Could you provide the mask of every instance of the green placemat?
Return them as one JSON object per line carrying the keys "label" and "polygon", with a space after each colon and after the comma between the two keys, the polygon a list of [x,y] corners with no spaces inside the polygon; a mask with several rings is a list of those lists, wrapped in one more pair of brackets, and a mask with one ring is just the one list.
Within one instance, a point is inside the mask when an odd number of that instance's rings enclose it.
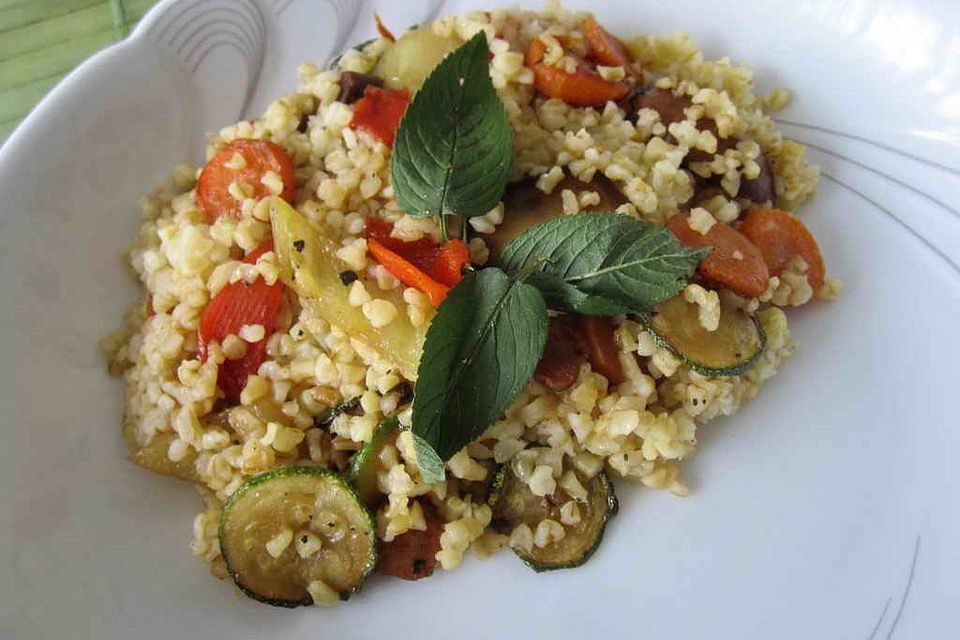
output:
{"label": "green placemat", "polygon": [[158,0],[0,0],[0,142],[4,139],[31,109],[60,79],[91,54],[125,37],[140,18]]}

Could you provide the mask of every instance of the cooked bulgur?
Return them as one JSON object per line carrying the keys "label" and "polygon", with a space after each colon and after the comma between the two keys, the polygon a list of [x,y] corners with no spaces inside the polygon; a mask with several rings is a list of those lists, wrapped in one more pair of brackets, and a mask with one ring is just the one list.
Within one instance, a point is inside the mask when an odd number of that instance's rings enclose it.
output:
{"label": "cooked bulgur", "polygon": [[[231,283],[279,282],[278,253],[269,249],[251,263],[242,258],[271,238],[269,197],[285,189],[280,172],[265,172],[260,191],[238,181],[228,184],[240,214],[209,219],[197,203],[197,168],[176,166],[171,182],[142,200],[142,225],[127,258],[146,293],[128,314],[125,328],[105,341],[111,369],[124,383],[123,433],[134,461],[150,469],[197,483],[204,508],[194,519],[191,549],[219,577],[227,576],[217,532],[223,502],[253,475],[285,465],[319,465],[344,472],[353,453],[370,440],[383,417],[398,413],[401,426],[411,426],[406,373],[391,356],[342,331],[285,289],[274,328],[255,321],[210,344],[204,359],[198,355],[198,331],[205,306]],[[469,548],[483,558],[508,545],[526,551],[558,542],[580,521],[587,492],[582,483],[603,471],[681,496],[689,494],[679,462],[694,452],[698,425],[736,411],[794,350],[783,307],[806,304],[817,294],[807,276],[810,266],[798,255],[752,299],[699,280],[686,286],[682,297],[696,306],[703,329],[716,331],[722,302],[758,314],[767,344],[757,363],[739,376],[708,376],[697,373],[656,341],[640,318],[620,315],[612,320],[623,380],[616,384],[583,361],[569,387],[557,391],[533,380],[497,422],[446,462],[447,480],[436,484],[423,483],[411,434],[405,429],[379,452],[378,489],[386,498],[374,512],[378,539],[388,542],[409,531],[427,529],[425,507],[433,507],[443,522],[436,559],[444,569],[457,568]],[[761,153],[772,172],[776,207],[793,211],[813,194],[819,173],[805,162],[803,146],[782,137],[765,111],[786,103],[786,91],[757,97],[750,70],[726,60],[707,61],[686,34],[630,37],[623,42],[638,68],[598,65],[597,72],[605,82],[622,82],[628,73],[638,74],[637,84],[666,90],[689,101],[679,121],[665,122],[657,109],[609,101],[602,107],[576,107],[539,95],[524,56],[534,38],[545,43],[544,63],[571,73],[584,51],[583,15],[550,2],[542,12],[508,9],[441,17],[428,26],[435,35],[462,41],[485,31],[490,51],[490,75],[514,131],[513,183],[527,178],[548,195],[569,175],[588,184],[602,174],[625,196],[617,211],[658,226],[679,212],[689,213],[689,228],[700,235],[733,222],[758,205],[737,195],[741,184],[761,175]],[[370,133],[350,127],[356,105],[339,102],[341,71],[370,74],[393,43],[381,37],[342,56],[336,69],[301,64],[299,90],[274,102],[260,118],[228,126],[209,137],[208,158],[236,139],[268,140],[290,155],[295,170],[294,208],[338,243],[349,300],[375,328],[403,321],[415,327],[428,326],[436,311],[424,291],[406,285],[369,254],[367,220],[375,217],[392,224],[392,237],[406,241],[441,237],[436,219],[410,217],[399,210],[390,178],[390,148]],[[488,480],[495,464],[506,464],[536,497],[567,493],[556,517],[506,530],[494,528],[492,508],[465,487]],[[265,357],[233,403],[218,386],[218,368],[244,357],[265,340]],[[469,259],[478,267],[489,260],[488,238],[509,215],[502,204],[470,222]],[[321,542],[288,529],[268,541],[270,555],[315,553]],[[557,213],[572,214],[598,206],[601,196],[587,184],[580,190],[562,189]],[[317,603],[330,604],[337,594],[317,580],[308,587]],[[357,397],[359,404],[325,424],[323,417],[336,404]],[[840,286],[827,278],[818,297],[831,298]],[[227,163],[232,170],[244,170],[246,159],[238,152]],[[718,139],[740,140],[720,150]],[[712,178],[713,190],[704,193],[700,185]]]}

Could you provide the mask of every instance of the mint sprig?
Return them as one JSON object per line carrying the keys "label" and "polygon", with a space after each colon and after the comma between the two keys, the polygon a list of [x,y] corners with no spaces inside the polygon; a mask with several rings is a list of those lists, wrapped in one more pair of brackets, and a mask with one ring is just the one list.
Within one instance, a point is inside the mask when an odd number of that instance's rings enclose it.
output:
{"label": "mint sprig", "polygon": [[497,95],[489,75],[487,42],[484,32],[479,33],[445,58],[433,71],[416,94],[398,128],[391,158],[391,176],[399,207],[409,215],[417,217],[437,216],[444,231],[446,215],[455,215],[461,218],[485,214],[499,203],[505,187],[513,156],[512,132],[506,112]]}
{"label": "mint sprig", "polygon": [[611,213],[583,213],[552,219],[531,228],[507,244],[502,253],[499,264],[507,273],[518,273],[534,260],[542,260],[541,266],[531,276],[529,281],[540,289],[551,309],[588,315],[610,315],[647,312],[657,304],[679,293],[709,249],[683,246],[674,235],[664,228],[643,223],[627,215]]}
{"label": "mint sprig", "polygon": [[[683,246],[670,231],[641,222],[624,214],[612,213],[584,213],[555,219],[533,227],[506,245],[499,262],[502,269],[491,267],[465,277],[449,294],[439,308],[426,337],[413,404],[413,432],[418,438],[418,460],[421,448],[425,448],[424,460],[446,460],[481,434],[502,415],[533,376],[546,342],[547,308],[593,316],[642,313],[680,292],[708,250]],[[442,477],[441,471],[432,470],[432,477]]]}
{"label": "mint sprig", "polygon": [[482,434],[485,429],[502,415],[530,380],[544,349],[547,327],[547,311],[543,298],[537,289],[523,281],[523,275],[512,277],[495,268],[488,268],[466,277],[452,289],[440,306],[426,336],[413,403],[412,431],[433,448],[442,460],[447,460],[461,448]]}
{"label": "mint sprig", "polygon": [[[413,404],[412,431],[422,478],[428,482],[440,482],[444,476],[443,463],[499,419],[532,378],[546,343],[547,309],[591,315],[612,315],[644,312],[680,291],[705,254],[705,249],[683,247],[671,232],[616,213],[591,213],[557,218],[537,226],[510,242],[502,253],[500,266],[469,274],[445,297],[426,335]],[[485,214],[502,199],[513,157],[512,132],[508,118],[489,77],[487,37],[482,31],[448,56],[430,74],[408,108],[397,131],[391,159],[391,175],[398,206],[411,217],[438,217],[442,240],[446,240],[446,216],[468,217]]]}

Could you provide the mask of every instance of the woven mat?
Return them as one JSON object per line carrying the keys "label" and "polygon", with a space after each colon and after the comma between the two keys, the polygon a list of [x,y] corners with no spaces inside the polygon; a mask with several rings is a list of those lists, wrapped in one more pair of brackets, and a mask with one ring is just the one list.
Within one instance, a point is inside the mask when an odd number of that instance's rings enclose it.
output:
{"label": "woven mat", "polygon": [[31,109],[60,79],[91,54],[125,37],[140,18],[158,0],[0,0],[0,142],[4,139]]}

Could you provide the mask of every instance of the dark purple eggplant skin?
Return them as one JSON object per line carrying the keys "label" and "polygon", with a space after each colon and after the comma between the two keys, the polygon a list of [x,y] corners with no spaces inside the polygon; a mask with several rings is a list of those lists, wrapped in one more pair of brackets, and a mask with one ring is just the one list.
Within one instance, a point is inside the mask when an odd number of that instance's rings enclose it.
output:
{"label": "dark purple eggplant skin", "polygon": [[774,175],[769,162],[761,151],[755,160],[760,167],[760,172],[757,177],[751,180],[742,180],[740,186],[738,197],[748,199],[757,204],[770,203],[775,201]]}
{"label": "dark purple eggplant skin", "polygon": [[685,117],[684,110],[693,104],[687,96],[675,96],[672,91],[666,89],[634,87],[618,104],[623,108],[631,121],[635,121],[637,113],[640,109],[645,108],[653,109],[659,113],[661,122],[666,126],[672,123],[682,121]]}
{"label": "dark purple eggplant skin", "polygon": [[347,104],[351,104],[362,98],[365,88],[369,85],[383,87],[383,80],[376,76],[348,71],[342,71],[340,81],[340,92],[338,96],[337,101]]}

